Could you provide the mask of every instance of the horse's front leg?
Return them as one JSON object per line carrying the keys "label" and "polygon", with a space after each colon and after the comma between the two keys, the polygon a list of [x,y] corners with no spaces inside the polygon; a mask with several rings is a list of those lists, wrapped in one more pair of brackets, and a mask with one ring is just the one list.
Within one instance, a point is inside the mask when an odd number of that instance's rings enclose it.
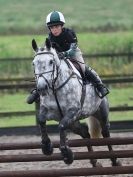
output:
{"label": "horse's front leg", "polygon": [[81,113],[81,112],[80,108],[73,107],[69,109],[68,108],[67,113],[61,121],[60,120],[59,128],[65,130],[69,128],[70,128],[80,115]]}
{"label": "horse's front leg", "polygon": [[71,108],[73,109],[68,110],[67,114],[64,117],[60,122],[59,126],[60,136],[60,147],[61,153],[63,157],[65,163],[67,164],[71,164],[73,162],[74,158],[73,152],[71,150],[67,144],[67,137],[66,139],[67,135],[66,130],[70,128],[74,121],[75,115],[76,117],[77,112],[77,108],[75,109],[76,108]]}
{"label": "horse's front leg", "polygon": [[71,164],[73,162],[74,158],[73,153],[67,144],[66,139],[66,130],[60,129],[60,150],[63,157],[64,162],[67,164]]}
{"label": "horse's front leg", "polygon": [[41,135],[41,141],[42,139],[41,144],[41,146],[43,154],[47,155],[51,155],[53,152],[53,146],[49,137],[48,137],[46,124],[45,115],[44,117],[45,113],[44,115],[45,111],[45,110],[42,106],[40,109],[39,120],[39,124]]}

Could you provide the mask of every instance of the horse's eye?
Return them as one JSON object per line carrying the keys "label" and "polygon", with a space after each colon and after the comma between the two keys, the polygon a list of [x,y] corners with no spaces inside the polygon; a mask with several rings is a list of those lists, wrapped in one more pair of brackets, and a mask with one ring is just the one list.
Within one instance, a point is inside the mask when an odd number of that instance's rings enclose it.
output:
{"label": "horse's eye", "polygon": [[53,60],[50,60],[49,64],[52,65],[53,64]]}

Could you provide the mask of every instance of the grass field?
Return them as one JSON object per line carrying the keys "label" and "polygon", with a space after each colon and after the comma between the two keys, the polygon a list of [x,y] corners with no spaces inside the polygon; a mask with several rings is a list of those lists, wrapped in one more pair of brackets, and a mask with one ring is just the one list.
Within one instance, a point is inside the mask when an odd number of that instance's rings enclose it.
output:
{"label": "grass field", "polygon": [[[19,36],[0,36],[0,51],[1,55],[0,58],[18,58],[18,63],[17,61],[12,60],[8,61],[6,60],[1,62],[0,67],[0,73],[1,77],[10,77],[12,74],[14,78],[16,75],[22,77],[20,76],[32,75],[31,62],[32,61],[28,61],[22,62],[19,58],[28,58],[26,57],[32,58],[34,54],[31,46],[31,42],[34,37],[38,43],[39,46],[42,46],[44,43],[46,35],[45,36],[41,35],[25,35],[21,36],[17,35]],[[78,36],[79,46],[84,54],[105,53],[133,52],[133,32],[118,32],[114,33],[78,33]],[[124,58],[117,58],[112,61],[112,58],[103,58],[99,60],[93,59],[90,58],[86,60],[86,63],[92,67],[100,74],[119,74],[123,73],[128,74],[132,74],[133,72],[132,67],[133,69],[133,60],[128,61],[127,58],[122,57]]]}
{"label": "grass field", "polygon": [[[45,25],[45,18],[48,13],[53,10],[58,10],[64,13],[66,20],[66,27],[72,27],[77,33],[79,46],[84,54],[105,53],[133,52],[133,0],[96,0],[98,1],[90,0],[59,0],[55,2],[54,0],[24,0],[20,1],[16,0],[0,0],[0,59],[5,59],[0,61],[0,77],[17,77],[32,76],[31,61],[19,62],[5,60],[9,58],[28,58],[26,57],[32,58],[34,54],[31,45],[31,41],[34,37],[40,46],[43,45],[46,37],[47,29]],[[100,74],[133,74],[133,58],[129,58],[130,60],[124,58],[115,58],[115,60],[104,58],[98,60],[90,58],[86,59],[86,63],[93,68]],[[6,94],[0,93],[0,111],[23,111],[34,110],[34,105],[27,105],[25,102],[26,95],[29,93],[22,92],[18,94]],[[109,97],[110,106],[126,105],[133,106],[132,87],[124,88],[120,87],[112,87]],[[35,125],[35,120],[34,116],[29,116],[27,117],[16,117],[0,119],[0,127],[8,126],[31,125]],[[129,112],[115,113],[110,113],[110,120],[120,119],[118,120],[133,119],[133,114],[130,110]]]}
{"label": "grass field", "polygon": [[[110,52],[111,53],[128,52],[133,51],[133,31],[127,32],[129,31],[123,32],[118,31],[120,32],[104,33],[77,33],[78,40],[79,46],[83,52],[84,53],[92,54],[95,53],[103,53]],[[31,42],[33,38],[36,39],[37,42],[39,46],[43,46],[45,41],[46,35],[18,35],[14,36],[10,35],[12,36],[0,36],[0,52],[1,54],[0,59],[3,58],[12,58],[19,57],[17,58],[32,57],[33,55],[33,51],[31,46]]]}
{"label": "grass field", "polygon": [[[0,102],[0,112],[20,111],[28,111],[35,110],[35,106],[34,104],[30,105],[26,104],[26,98],[28,94],[29,93],[23,92],[15,94],[0,94],[1,99]],[[110,93],[108,96],[110,107],[115,106],[124,106],[124,105],[128,106],[132,106],[133,104],[133,96],[131,95],[132,91],[132,87],[124,88],[119,87],[115,88],[110,88]],[[9,117],[2,119],[0,119],[0,127],[11,126],[30,125],[35,125],[35,116],[29,116],[23,117],[23,116],[21,117]],[[110,113],[110,120],[133,120],[133,111],[129,111],[125,112],[122,112]]]}
{"label": "grass field", "polygon": [[[133,51],[133,21],[132,23],[133,15],[133,0],[110,0],[99,0],[95,1],[91,0],[77,0],[75,4],[75,0],[58,0],[55,4],[54,0],[49,1],[43,0],[34,1],[36,0],[23,0],[19,2],[18,0],[7,1],[1,0],[0,3],[0,10],[1,14],[0,19],[1,24],[0,29],[0,34],[9,34],[6,36],[0,36],[0,58],[24,58],[33,56],[33,52],[31,46],[31,41],[34,37],[38,41],[39,45],[43,45],[46,35],[38,35],[43,34],[47,31],[44,25],[46,15],[51,11],[56,9],[63,12],[66,18],[66,26],[71,27],[75,29],[78,35],[79,46],[83,53],[103,53],[108,52],[112,53],[116,52],[129,52]],[[101,61],[91,60],[92,59],[87,60],[87,64],[94,68],[99,74],[126,73],[132,74],[133,62],[127,62],[123,57],[123,60],[116,60],[113,63],[111,58],[109,61],[102,59]],[[31,71],[31,67],[30,63],[8,63],[7,61],[0,64],[0,73],[1,77],[8,77],[12,75],[25,76]],[[102,33],[92,33],[92,31],[104,31],[116,31],[118,32]],[[16,35],[18,34],[29,34],[27,35]]]}
{"label": "grass field", "polygon": [[[21,91],[23,92],[14,93],[5,93],[7,94],[0,93],[0,109],[1,113],[3,111],[23,111],[34,110],[34,104],[29,105],[27,104],[26,103],[26,98],[29,93],[27,90],[27,92]],[[110,90],[110,94],[108,96],[109,102],[111,107],[114,106],[121,106],[125,105],[130,106],[133,104],[133,96],[131,95],[132,91],[132,86],[130,87],[121,87],[121,85],[114,87],[113,86],[109,88]]]}
{"label": "grass field", "polygon": [[19,33],[24,34],[43,33],[46,15],[53,10],[57,10],[63,12],[66,18],[67,25],[72,27],[80,31],[84,30],[85,31],[91,30],[92,31],[103,31],[120,30],[124,30],[128,29],[129,30],[133,28],[133,0],[127,0],[99,0],[96,1],[92,0],[76,0],[76,4],[74,0],[59,0],[55,2],[54,0],[37,0],[39,1],[33,0],[24,0],[20,1],[16,0],[0,0],[0,13],[1,11],[0,20],[1,24],[0,30],[0,34],[14,34]]}

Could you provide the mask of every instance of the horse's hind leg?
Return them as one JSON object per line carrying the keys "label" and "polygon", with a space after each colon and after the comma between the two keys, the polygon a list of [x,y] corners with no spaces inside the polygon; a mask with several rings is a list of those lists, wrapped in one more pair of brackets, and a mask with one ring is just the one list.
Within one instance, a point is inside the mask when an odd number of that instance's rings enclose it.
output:
{"label": "horse's hind leg", "polygon": [[[104,138],[106,138],[110,137],[110,135],[109,128],[105,126],[105,127],[102,128],[102,134]],[[121,164],[122,163],[118,160],[116,159],[118,158],[111,158],[112,164],[112,166],[120,166]],[[112,145],[108,145],[108,147],[109,151],[113,151],[113,149]]]}
{"label": "horse's hind leg", "polygon": [[[101,132],[103,137],[105,138],[110,137],[110,134],[109,129],[110,125],[108,117],[109,111],[108,103],[106,98],[104,98],[100,106],[100,108],[96,114],[95,116],[100,122],[102,130],[102,132]],[[111,158],[112,164],[112,166],[117,166],[121,165],[121,162],[116,159],[118,158]],[[113,151],[112,145],[108,145],[108,147],[109,151]]]}
{"label": "horse's hind leg", "polygon": [[[79,135],[83,138],[87,138],[90,139],[90,135],[88,130],[88,126],[85,124],[80,124],[79,120],[78,122],[77,120],[71,127],[71,129],[74,133]],[[94,168],[95,167],[101,166],[102,165],[98,162],[97,161],[96,159],[91,159],[90,162]],[[88,151],[93,152],[93,150],[92,146],[87,146]]]}

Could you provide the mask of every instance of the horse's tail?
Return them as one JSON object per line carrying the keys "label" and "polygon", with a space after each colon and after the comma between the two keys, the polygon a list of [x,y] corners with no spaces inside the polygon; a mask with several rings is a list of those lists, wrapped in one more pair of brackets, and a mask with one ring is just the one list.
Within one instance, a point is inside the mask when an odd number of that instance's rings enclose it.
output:
{"label": "horse's tail", "polygon": [[87,119],[88,128],[89,126],[89,131],[91,138],[100,138],[102,136],[101,133],[101,129],[102,131],[100,123],[95,117],[92,116]]}

